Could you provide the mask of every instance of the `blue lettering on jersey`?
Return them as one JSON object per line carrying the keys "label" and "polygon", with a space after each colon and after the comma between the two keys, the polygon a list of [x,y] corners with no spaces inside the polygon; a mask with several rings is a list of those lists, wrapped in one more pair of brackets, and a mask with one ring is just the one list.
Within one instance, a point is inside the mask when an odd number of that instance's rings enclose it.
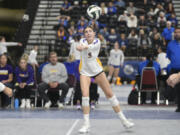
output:
{"label": "blue lettering on jersey", "polygon": [[98,43],[98,41],[97,39],[94,43],[94,44]]}

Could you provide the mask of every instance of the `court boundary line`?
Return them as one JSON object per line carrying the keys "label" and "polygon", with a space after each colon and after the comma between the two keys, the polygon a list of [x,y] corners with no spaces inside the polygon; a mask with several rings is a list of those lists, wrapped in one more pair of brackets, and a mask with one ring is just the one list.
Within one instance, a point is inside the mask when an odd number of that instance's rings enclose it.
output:
{"label": "court boundary line", "polygon": [[66,135],[70,135],[75,127],[79,121],[79,119],[77,119],[70,128],[66,134]]}

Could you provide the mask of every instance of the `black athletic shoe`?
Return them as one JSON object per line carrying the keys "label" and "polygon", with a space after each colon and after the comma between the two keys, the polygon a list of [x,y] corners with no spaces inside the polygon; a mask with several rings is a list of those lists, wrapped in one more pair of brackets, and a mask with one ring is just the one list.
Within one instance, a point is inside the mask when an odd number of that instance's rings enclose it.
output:
{"label": "black athletic shoe", "polygon": [[178,108],[174,111],[176,112],[180,112],[180,108]]}

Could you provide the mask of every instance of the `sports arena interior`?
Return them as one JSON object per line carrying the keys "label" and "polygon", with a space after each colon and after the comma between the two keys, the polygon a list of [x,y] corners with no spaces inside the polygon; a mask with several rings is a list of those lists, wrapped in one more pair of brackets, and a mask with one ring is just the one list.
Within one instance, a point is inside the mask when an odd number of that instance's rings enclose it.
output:
{"label": "sports arena interior", "polygon": [[[12,89],[12,96],[8,97],[5,92],[0,92],[0,135],[7,135],[17,134],[22,135],[39,135],[43,134],[48,135],[77,135],[82,121],[81,91],[78,69],[79,64],[75,56],[72,52],[72,44],[84,37],[84,29],[88,26],[92,26],[96,33],[96,37],[101,41],[101,46],[99,54],[99,58],[113,90],[116,95],[125,114],[135,123],[135,127],[127,131],[121,126],[113,112],[110,105],[101,89],[92,78],[90,89],[90,101],[91,115],[93,126],[89,135],[116,135],[120,134],[127,135],[157,135],[161,134],[166,135],[179,135],[180,115],[180,81],[173,87],[169,86],[167,81],[170,75],[174,73],[180,73],[180,53],[177,58],[171,57],[173,54],[170,46],[174,45],[176,41],[180,42],[180,38],[176,32],[180,27],[180,0],[78,0],[0,0],[0,82]],[[53,59],[50,59],[52,53],[57,55],[58,61],[64,66],[58,69],[60,72],[64,72],[64,67],[67,73],[67,78],[65,79],[61,76],[65,80],[63,83],[68,84],[67,93],[61,92],[66,89],[65,85],[62,89],[56,88],[50,88],[46,89],[42,92],[42,83],[45,82],[43,70],[46,64],[53,63]],[[124,56],[122,64],[118,67],[118,76],[110,76],[111,56],[111,51],[117,43]],[[87,14],[87,8],[91,5],[96,5],[101,7],[102,12],[100,16],[97,20],[90,18]],[[25,76],[28,78],[26,83],[28,87],[19,85]],[[27,72],[23,70],[23,62],[26,63]],[[46,103],[51,99],[51,105]],[[172,60],[176,60],[175,64],[174,66]],[[63,98],[62,102],[57,100]],[[44,96],[49,96],[47,100]],[[20,92],[22,88],[24,92]]]}

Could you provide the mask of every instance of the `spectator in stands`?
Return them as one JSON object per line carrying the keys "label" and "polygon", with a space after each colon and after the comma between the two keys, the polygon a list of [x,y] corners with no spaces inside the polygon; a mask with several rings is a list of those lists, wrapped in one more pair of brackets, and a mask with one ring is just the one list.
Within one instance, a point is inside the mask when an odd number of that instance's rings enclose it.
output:
{"label": "spectator in stands", "polygon": [[96,20],[94,19],[88,22],[90,23],[87,25],[91,25],[91,27],[94,27],[92,28],[98,30],[99,28],[99,22]]}
{"label": "spectator in stands", "polygon": [[128,46],[128,41],[125,34],[123,32],[120,36],[119,45],[121,50],[125,53],[126,49]]}
{"label": "spectator in stands", "polygon": [[9,53],[7,51],[7,46],[22,46],[22,44],[21,43],[13,42],[6,42],[6,40],[4,36],[0,36],[0,55]]}
{"label": "spectator in stands", "polygon": [[151,39],[146,35],[143,29],[142,28],[139,32],[138,45],[139,49],[143,50],[142,51],[142,55],[145,55],[147,53],[148,49],[152,47],[151,45],[152,45]]}
{"label": "spectator in stands", "polygon": [[74,56],[76,61],[80,61],[80,53],[76,48],[78,44],[79,46],[80,42],[79,43],[80,39],[80,35],[74,35],[74,40],[70,45],[70,49],[69,56],[73,56],[72,55]]}
{"label": "spectator in stands", "polygon": [[113,2],[109,2],[108,5],[108,13],[106,13],[110,16],[116,15],[117,11],[117,9],[114,5]]}
{"label": "spectator in stands", "polygon": [[[141,77],[144,66],[145,67],[154,67],[155,69],[156,75],[157,77],[160,73],[161,69],[160,70],[160,65],[155,61],[153,61],[153,57],[152,55],[147,53],[146,56],[146,60],[140,63],[138,68],[138,72]],[[142,92],[141,97],[141,103],[144,104],[146,103],[146,92]],[[151,103],[154,104],[155,104],[155,102],[156,92],[153,92],[151,98]],[[136,78],[136,79],[138,86],[139,88],[140,86],[140,78]]]}
{"label": "spectator in stands", "polygon": [[82,21],[83,21],[86,26],[88,24],[88,20],[83,16],[82,17],[81,15],[80,20],[79,19],[77,25],[79,26]]}
{"label": "spectator in stands", "polygon": [[136,28],[137,26],[137,18],[132,12],[128,18],[127,23],[128,28]]}
{"label": "spectator in stands", "polygon": [[99,23],[99,27],[100,29],[106,27],[107,25],[108,18],[107,13],[106,15],[103,9],[102,12],[102,13],[99,19],[98,18]]}
{"label": "spectator in stands", "polygon": [[122,0],[118,0],[115,2],[115,6],[120,7],[125,7],[125,2]]}
{"label": "spectator in stands", "polygon": [[157,25],[161,30],[165,28],[166,26],[166,20],[167,22],[165,15],[165,13],[164,12],[160,12],[159,15],[158,19],[157,20]]}
{"label": "spectator in stands", "polygon": [[168,65],[169,63],[170,65],[170,62],[168,58],[166,56],[167,54],[165,52],[165,47],[160,47],[159,45],[158,52],[157,61],[160,65],[161,70],[161,74],[165,74],[163,73],[165,72]]}
{"label": "spectator in stands", "polygon": [[153,31],[151,30],[155,27],[157,27],[157,25],[155,21],[154,21],[152,16],[148,16],[147,23],[146,25],[148,26],[148,32]]}
{"label": "spectator in stands", "polygon": [[118,42],[115,42],[114,44],[114,48],[110,51],[110,55],[108,60],[109,70],[108,76],[107,78],[109,81],[110,82],[112,78],[112,84],[116,84],[116,81],[119,74],[120,66],[122,67],[124,62],[124,55],[123,51],[119,49],[119,45]]}
{"label": "spectator in stands", "polygon": [[119,15],[118,20],[118,21],[122,20],[126,22],[127,22],[128,18],[127,13],[129,12],[125,11],[124,12],[122,15]]}
{"label": "spectator in stands", "polygon": [[57,17],[59,24],[58,26],[62,25],[63,26],[66,28],[68,28],[69,24],[69,22],[71,19],[71,17],[69,16],[61,15]]}
{"label": "spectator in stands", "polygon": [[[62,91],[61,96],[59,98],[59,102],[58,100],[57,104],[59,108],[63,108],[64,104],[63,106],[66,96],[66,95],[68,91],[69,87],[66,83],[67,78],[68,78],[66,69],[64,65],[64,64],[58,62],[57,54],[54,52],[50,52],[49,58],[50,62],[50,63],[44,66],[42,73],[42,80],[43,82],[39,84],[38,89],[40,95],[45,102],[45,108],[50,108],[50,107],[52,104],[48,96],[45,92],[46,90],[50,88],[53,89],[57,89],[59,92],[60,88]],[[58,91],[57,94],[59,93]]]}
{"label": "spectator in stands", "polygon": [[152,31],[149,32],[149,36],[151,39],[152,41],[153,39],[156,34],[160,34],[158,31],[157,27],[153,27]]}
{"label": "spectator in stands", "polygon": [[176,17],[175,13],[171,13],[171,15],[169,19],[169,20],[172,24],[173,27],[176,27],[178,25],[178,21]]}
{"label": "spectator in stands", "polygon": [[114,43],[118,41],[118,34],[117,36],[116,32],[114,28],[111,28],[110,31],[110,33],[107,38],[108,49],[109,51],[112,47],[113,48]]}
{"label": "spectator in stands", "polygon": [[102,30],[101,28],[99,33],[103,35],[103,36],[107,41],[109,34],[107,26],[106,28],[105,26]]}
{"label": "spectator in stands", "polygon": [[155,15],[153,7],[150,7],[150,8],[147,14],[149,16],[154,17]]}
{"label": "spectator in stands", "polygon": [[164,47],[163,42],[159,33],[158,33],[154,35],[152,39],[152,48],[155,55],[156,55],[159,47]]}
{"label": "spectator in stands", "polygon": [[166,6],[166,9],[167,13],[173,13],[174,11],[173,5],[171,1],[170,3],[169,1],[168,6]]}
{"label": "spectator in stands", "polygon": [[126,8],[128,9],[126,9],[129,14],[136,14],[134,13],[138,10],[135,6],[134,8],[134,3],[133,2],[129,2],[129,6]]}
{"label": "spectator in stands", "polygon": [[135,56],[138,54],[136,54],[137,52],[137,48],[138,34],[136,33],[136,29],[132,29],[129,34],[127,39],[128,41],[128,49],[126,50],[131,51],[131,54]]}
{"label": "spectator in stands", "polygon": [[21,103],[20,108],[25,108],[25,106],[28,110],[29,109],[31,108],[31,104],[29,103],[31,103],[30,99],[31,91],[33,87],[34,83],[34,73],[33,69],[31,65],[28,65],[27,60],[28,62],[28,55],[24,54],[21,58],[19,62],[19,66],[17,66],[14,73],[15,73],[16,81],[15,86],[17,91],[16,92],[17,97],[21,100]]}
{"label": "spectator in stands", "polygon": [[[7,56],[4,54],[3,53],[0,57],[0,82],[7,87],[12,88],[13,88],[13,83],[12,85],[13,77],[13,69],[11,65],[7,64]],[[2,101],[0,102],[2,102],[2,106],[7,108],[7,106],[8,108],[10,103],[10,99],[7,94],[2,93],[1,96]]]}
{"label": "spectator in stands", "polygon": [[145,20],[145,15],[140,15],[140,17],[138,21],[138,28],[140,29],[144,29],[145,32],[147,29],[147,20]]}
{"label": "spectator in stands", "polygon": [[161,11],[164,12],[164,10],[163,6],[159,3],[158,3],[154,11],[154,14],[157,16],[159,16],[159,14]]}
{"label": "spectator in stands", "polygon": [[106,15],[108,13],[108,9],[105,4],[104,2],[101,2],[100,6],[102,10],[102,13],[103,11]]}
{"label": "spectator in stands", "polygon": [[88,7],[89,5],[88,6],[88,1],[87,0],[84,0],[82,1],[81,10],[80,14],[81,13],[80,15],[85,15]]}
{"label": "spectator in stands", "polygon": [[171,74],[168,80],[167,81],[167,82],[170,86],[175,87],[176,91],[177,89],[177,94],[176,94],[178,99],[177,103],[177,107],[176,112],[180,112],[180,83],[177,83],[179,79],[178,78],[180,71],[180,54],[179,56],[180,48],[180,28],[177,27],[175,30],[174,36],[175,40],[170,41],[167,47],[167,56],[171,62]]}
{"label": "spectator in stands", "polygon": [[164,29],[162,33],[163,43],[163,44],[167,46],[169,42],[173,39],[174,28],[172,27],[171,26],[171,22],[169,21],[167,21],[166,25],[167,23],[167,27],[165,28]]}
{"label": "spectator in stands", "polygon": [[78,30],[82,29],[83,32],[85,30],[83,29],[87,26],[86,25],[84,21],[80,21],[80,23],[77,27]]}
{"label": "spectator in stands", "polygon": [[106,39],[104,38],[102,34],[98,33],[98,37],[101,42],[101,47],[100,51],[99,56],[108,56],[107,45]]}
{"label": "spectator in stands", "polygon": [[67,38],[67,34],[63,26],[61,25],[58,30],[57,33],[57,40],[61,43],[62,43],[66,42]]}
{"label": "spectator in stands", "polygon": [[62,6],[60,10],[60,14],[65,15],[70,15],[70,12],[72,9],[71,3],[67,0],[64,0],[64,4]]}

